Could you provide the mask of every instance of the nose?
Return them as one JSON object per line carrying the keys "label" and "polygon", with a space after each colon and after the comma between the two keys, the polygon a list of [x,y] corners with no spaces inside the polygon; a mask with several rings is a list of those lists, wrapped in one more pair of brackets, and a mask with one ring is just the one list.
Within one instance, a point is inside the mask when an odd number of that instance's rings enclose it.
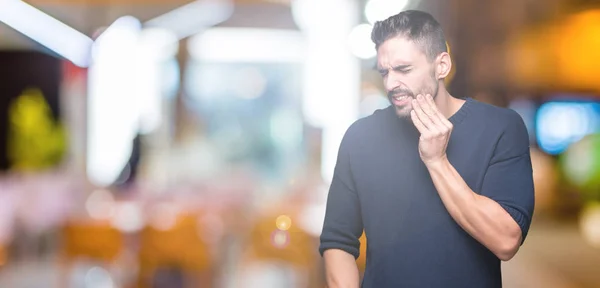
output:
{"label": "nose", "polygon": [[391,91],[400,86],[400,82],[397,76],[393,71],[390,71],[384,78],[384,85],[387,91]]}

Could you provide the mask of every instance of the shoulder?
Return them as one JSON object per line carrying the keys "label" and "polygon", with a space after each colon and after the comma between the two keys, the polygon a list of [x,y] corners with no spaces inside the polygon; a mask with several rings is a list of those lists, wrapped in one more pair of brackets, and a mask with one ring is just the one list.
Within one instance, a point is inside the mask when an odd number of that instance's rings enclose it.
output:
{"label": "shoulder", "polygon": [[375,111],[370,115],[358,119],[352,123],[346,131],[343,141],[346,142],[352,142],[372,138],[370,134],[376,131],[386,125],[390,120],[390,113],[394,113],[391,106],[386,107],[388,108],[379,109]]}
{"label": "shoulder", "polygon": [[478,101],[479,100],[470,99],[471,105],[471,109],[478,121],[482,121],[489,125],[497,126],[505,128],[508,128],[512,125],[519,125],[523,123],[521,116],[515,111],[511,109],[497,106],[490,104]]}
{"label": "shoulder", "polygon": [[472,117],[471,122],[474,122],[484,124],[487,129],[506,137],[528,137],[526,127],[522,118],[517,112],[511,109],[497,106],[477,101],[478,100],[471,100],[472,104],[471,103]]}
{"label": "shoulder", "polygon": [[472,121],[483,123],[487,132],[494,134],[490,137],[497,139],[496,148],[496,154],[513,154],[520,155],[529,152],[530,145],[529,142],[529,135],[525,124],[521,116],[514,110],[485,103],[473,100],[473,117]]}

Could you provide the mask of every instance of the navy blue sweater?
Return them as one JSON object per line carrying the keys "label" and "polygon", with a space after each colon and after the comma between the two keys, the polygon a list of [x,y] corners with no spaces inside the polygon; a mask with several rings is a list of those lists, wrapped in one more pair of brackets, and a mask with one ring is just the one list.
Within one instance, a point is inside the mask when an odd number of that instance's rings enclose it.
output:
{"label": "navy blue sweater", "polygon": [[[488,249],[473,238],[456,223],[447,211],[436,190],[427,169],[419,157],[418,148],[419,133],[409,119],[399,119],[391,106],[355,122],[347,131],[340,146],[337,162],[328,197],[324,226],[320,239],[320,254],[329,249],[340,249],[359,257],[359,239],[364,229],[367,239],[366,270],[362,284],[363,288],[412,287],[482,287],[486,288],[501,287],[501,261]],[[530,226],[534,205],[534,190],[527,130],[521,118],[514,110],[497,107],[468,98],[460,110],[449,119],[454,127],[447,149],[448,159],[473,191],[493,199],[507,211],[521,228],[524,240]]]}

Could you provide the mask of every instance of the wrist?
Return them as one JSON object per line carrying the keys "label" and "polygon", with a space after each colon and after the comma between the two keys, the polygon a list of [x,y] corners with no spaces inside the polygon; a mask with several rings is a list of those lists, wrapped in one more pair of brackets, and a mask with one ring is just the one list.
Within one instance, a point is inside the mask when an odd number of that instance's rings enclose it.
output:
{"label": "wrist", "polygon": [[437,170],[441,169],[446,166],[445,165],[449,163],[449,161],[447,158],[446,154],[445,154],[440,157],[433,159],[425,161],[424,162],[425,166],[430,170]]}

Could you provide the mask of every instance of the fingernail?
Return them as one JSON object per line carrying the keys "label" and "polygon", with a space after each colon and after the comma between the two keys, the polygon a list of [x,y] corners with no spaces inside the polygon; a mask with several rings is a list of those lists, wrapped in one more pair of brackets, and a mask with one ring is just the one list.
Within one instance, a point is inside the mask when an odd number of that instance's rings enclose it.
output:
{"label": "fingernail", "polygon": [[419,95],[418,94],[417,99],[421,100],[423,97],[422,95]]}
{"label": "fingernail", "polygon": [[427,98],[430,100],[432,100],[432,96],[431,95],[427,95]]}

